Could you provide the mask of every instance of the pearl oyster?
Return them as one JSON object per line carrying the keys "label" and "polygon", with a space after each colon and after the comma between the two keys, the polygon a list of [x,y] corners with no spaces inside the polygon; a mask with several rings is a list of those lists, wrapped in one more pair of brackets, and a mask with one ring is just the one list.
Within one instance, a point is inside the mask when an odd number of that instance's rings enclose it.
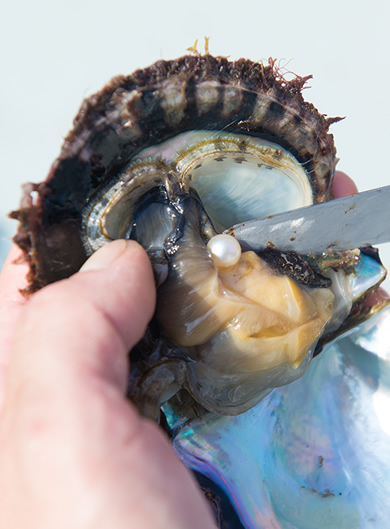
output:
{"label": "pearl oyster", "polygon": [[[111,240],[124,237],[138,240],[146,248],[154,267],[158,289],[157,313],[141,343],[131,353],[132,369],[128,393],[145,415],[158,419],[160,406],[184,388],[201,407],[218,414],[237,415],[255,406],[272,388],[289,384],[303,375],[317,349],[367,316],[368,309],[363,309],[364,299],[384,277],[385,271],[373,253],[349,252],[345,255],[309,257],[282,254],[273,248],[263,252],[239,251],[237,259],[227,267],[223,248],[222,264],[218,261],[214,243],[216,236],[232,224],[331,199],[331,187],[335,164],[335,148],[328,126],[340,118],[326,118],[302,98],[301,91],[307,78],[283,79],[271,60],[268,65],[244,60],[229,62],[226,58],[207,56],[186,56],[174,61],[160,61],[129,76],[114,78],[102,91],[85,101],[46,181],[27,187],[20,211],[12,213],[21,223],[16,239],[31,264],[29,292],[76,272],[90,254]],[[186,398],[180,393],[177,402]]]}

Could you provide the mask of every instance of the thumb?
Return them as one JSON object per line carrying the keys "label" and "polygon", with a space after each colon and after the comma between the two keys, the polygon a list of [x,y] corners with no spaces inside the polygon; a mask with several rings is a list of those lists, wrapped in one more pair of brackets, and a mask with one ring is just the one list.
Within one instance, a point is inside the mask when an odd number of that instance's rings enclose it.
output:
{"label": "thumb", "polygon": [[127,355],[129,350],[142,336],[154,310],[155,292],[152,270],[146,254],[136,242],[116,241],[99,250],[84,266],[80,272],[68,279],[46,287],[32,297],[23,308],[10,361],[3,412],[0,418],[0,491],[1,502],[0,525],[12,529],[47,529],[51,528],[96,529],[136,527],[140,529],[209,528],[214,527],[206,507],[189,473],[178,460],[157,426],[141,418],[123,396],[127,375]]}
{"label": "thumb", "polygon": [[[85,264],[79,273],[66,280],[49,285],[34,295],[25,306],[20,318],[10,362],[10,383],[16,387],[52,381],[53,390],[59,391],[58,382],[70,368],[82,376],[97,370],[102,377],[114,381],[124,388],[127,376],[127,352],[142,336],[154,310],[155,302],[155,292],[152,269],[146,254],[138,244],[132,241],[118,240],[106,246],[94,254]],[[53,381],[54,371],[59,376]]]}

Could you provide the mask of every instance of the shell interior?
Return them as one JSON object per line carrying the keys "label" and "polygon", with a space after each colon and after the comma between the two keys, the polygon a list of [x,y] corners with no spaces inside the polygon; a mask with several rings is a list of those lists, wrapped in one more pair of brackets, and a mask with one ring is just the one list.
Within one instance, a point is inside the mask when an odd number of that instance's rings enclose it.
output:
{"label": "shell interior", "polygon": [[85,240],[88,251],[92,252],[110,240],[125,236],[132,221],[133,209],[137,201],[147,192],[157,186],[165,186],[168,192],[178,188],[185,194],[190,188],[196,191],[216,231],[221,232],[238,223],[313,204],[313,192],[310,180],[305,170],[293,155],[278,145],[263,139],[239,134],[205,131],[194,131],[181,134],[156,146],[143,150],[122,173],[115,184],[101,194],[84,212]]}

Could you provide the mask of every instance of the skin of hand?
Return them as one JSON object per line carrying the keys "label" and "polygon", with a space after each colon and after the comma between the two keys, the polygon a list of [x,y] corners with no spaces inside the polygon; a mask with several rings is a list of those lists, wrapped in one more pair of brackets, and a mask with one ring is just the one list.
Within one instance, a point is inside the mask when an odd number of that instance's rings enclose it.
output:
{"label": "skin of hand", "polygon": [[[0,276],[0,462],[0,526],[9,529],[130,529],[213,529],[215,525],[207,505],[191,475],[177,458],[164,435],[155,424],[140,417],[134,408],[124,397],[128,368],[127,353],[142,336],[154,310],[156,296],[152,271],[147,255],[136,242],[120,240],[111,243],[94,254],[75,276],[46,287],[27,300],[18,291],[25,286],[26,265],[12,263],[21,254],[17,247],[13,248]],[[356,192],[356,185],[345,175],[338,172],[334,187],[335,197]]]}
{"label": "skin of hand", "polygon": [[142,336],[153,313],[155,304],[155,289],[151,265],[144,250],[135,242],[120,240],[108,245],[90,258],[80,272],[70,278],[44,288],[26,301],[17,290],[24,285],[25,266],[10,264],[19,252],[14,248],[4,268],[0,281],[2,341],[9,348],[2,351],[3,399],[0,419],[0,526],[9,529],[130,529],[213,529],[215,525],[206,502],[189,472],[175,455],[168,441],[156,425],[140,417],[134,408],[124,397],[128,369],[127,352]]}

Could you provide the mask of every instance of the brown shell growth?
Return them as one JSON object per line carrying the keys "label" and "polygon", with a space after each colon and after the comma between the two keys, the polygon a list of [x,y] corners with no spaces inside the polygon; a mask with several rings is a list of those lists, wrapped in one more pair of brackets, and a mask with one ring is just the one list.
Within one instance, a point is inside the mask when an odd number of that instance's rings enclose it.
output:
{"label": "brown shell growth", "polygon": [[103,90],[84,101],[74,123],[74,127],[65,140],[59,157],[54,163],[46,180],[40,184],[27,186],[20,209],[11,213],[11,217],[21,222],[15,241],[22,249],[31,267],[28,292],[32,292],[49,283],[68,276],[76,272],[88,257],[80,235],[83,208],[98,192],[113,182],[136,154],[145,147],[160,142],[181,132],[195,129],[222,130],[260,136],[277,141],[295,155],[305,167],[312,181],[315,202],[330,199],[330,190],[335,162],[335,149],[332,135],[328,134],[329,125],[340,118],[329,119],[323,116],[311,104],[304,101],[301,92],[308,77],[299,77],[286,81],[279,73],[272,60],[268,65],[244,59],[232,62],[222,57],[188,55],[172,61],[160,61],[127,77],[121,76],[114,78]]}

